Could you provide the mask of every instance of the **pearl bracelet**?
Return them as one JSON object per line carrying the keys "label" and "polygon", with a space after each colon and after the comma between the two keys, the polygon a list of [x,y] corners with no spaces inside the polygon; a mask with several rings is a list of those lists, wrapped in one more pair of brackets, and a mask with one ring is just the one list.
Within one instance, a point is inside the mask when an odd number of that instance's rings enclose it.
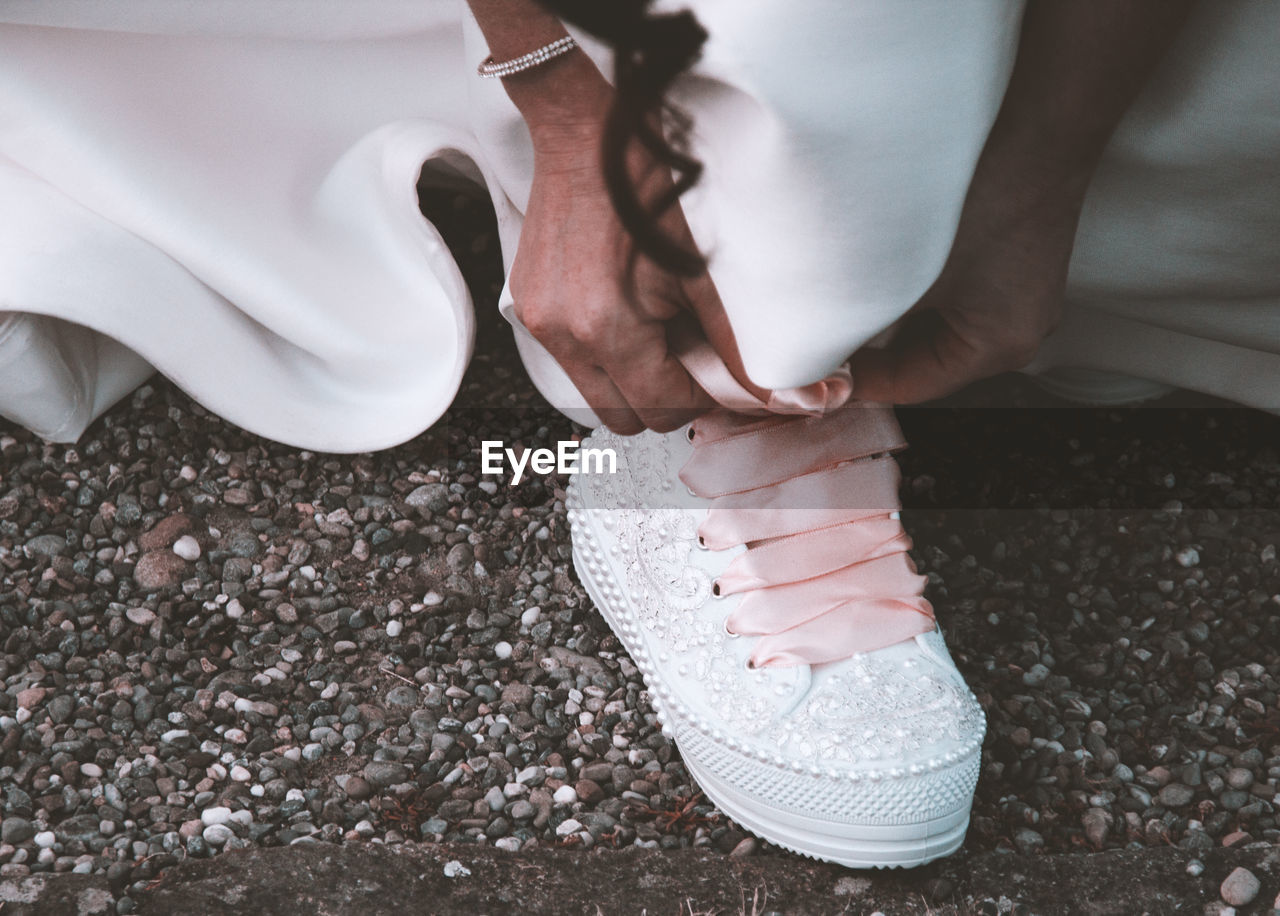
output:
{"label": "pearl bracelet", "polygon": [[578,46],[573,37],[567,35],[559,39],[524,55],[507,61],[495,62],[491,55],[478,66],[477,73],[484,78],[506,77],[539,66],[572,50]]}

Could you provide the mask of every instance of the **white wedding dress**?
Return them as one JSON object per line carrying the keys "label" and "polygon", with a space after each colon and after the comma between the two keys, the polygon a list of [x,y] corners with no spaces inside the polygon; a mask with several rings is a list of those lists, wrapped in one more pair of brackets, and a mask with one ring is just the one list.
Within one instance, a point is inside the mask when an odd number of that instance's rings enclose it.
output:
{"label": "white wedding dress", "polygon": [[[0,0],[0,413],[54,441],[74,441],[94,418],[157,369],[214,412],[256,433],[301,447],[337,451],[372,450],[405,441],[432,424],[451,403],[470,355],[476,318],[462,277],[435,229],[417,211],[418,173],[481,184],[494,200],[506,266],[514,259],[533,164],[526,131],[498,81],[475,76],[486,46],[460,0]],[[935,278],[948,250],[972,168],[1001,99],[1016,51],[1021,3],[992,0],[809,0],[800,6],[761,0],[692,0],[712,37],[696,72],[680,82],[677,101],[693,114],[706,178],[683,202],[756,382],[778,388],[816,380],[895,322]],[[1280,379],[1280,7],[1271,0],[1205,2],[1114,138],[1088,198],[1073,261],[1064,320],[1028,372],[1071,366],[1125,373],[1275,409]],[[582,401],[545,351],[517,327],[525,365],[550,401],[569,412]],[[608,50],[583,41],[608,74]]]}

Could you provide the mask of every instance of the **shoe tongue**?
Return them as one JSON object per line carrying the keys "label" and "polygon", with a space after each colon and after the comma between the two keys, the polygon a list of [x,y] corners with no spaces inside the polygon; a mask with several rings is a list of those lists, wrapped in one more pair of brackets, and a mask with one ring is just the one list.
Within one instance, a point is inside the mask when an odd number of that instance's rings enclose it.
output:
{"label": "shoe tongue", "polygon": [[[745,552],[726,590],[717,583],[715,595],[738,593],[755,610],[748,625],[731,629],[753,639],[752,661],[764,667],[794,668],[836,660],[901,642],[934,627],[932,606],[922,598],[925,581],[906,556],[911,544],[897,519],[899,470],[889,453],[906,445],[891,408],[861,405],[818,417],[743,417],[720,410],[694,422],[670,455],[684,458],[678,477],[690,495],[687,501],[677,493],[677,502],[707,510],[697,530],[698,543],[717,555],[729,548]],[[730,564],[712,561],[704,555],[695,564],[718,577]],[[847,551],[834,558],[822,539],[836,538]],[[723,621],[733,606],[712,605]],[[712,356],[693,348],[708,363]],[[749,562],[754,551],[760,562]]]}

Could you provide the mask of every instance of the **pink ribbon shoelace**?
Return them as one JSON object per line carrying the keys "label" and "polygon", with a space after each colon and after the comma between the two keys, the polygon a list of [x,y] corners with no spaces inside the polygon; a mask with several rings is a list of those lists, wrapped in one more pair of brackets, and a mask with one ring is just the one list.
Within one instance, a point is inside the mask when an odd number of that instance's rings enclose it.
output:
{"label": "pink ribbon shoelace", "polygon": [[852,380],[847,365],[813,386],[774,392],[765,403],[742,387],[711,347],[703,341],[685,340],[676,354],[687,370],[722,407],[694,421],[689,432],[695,450],[678,475],[694,495],[712,500],[698,533],[700,545],[713,551],[746,546],[714,583],[715,596],[744,595],[724,624],[731,634],[760,637],[749,659],[753,666],[815,665],[890,646],[934,629],[933,606],[922,596],[926,582],[907,553],[912,544],[897,518],[900,471],[891,454],[906,444],[890,406],[850,402]]}

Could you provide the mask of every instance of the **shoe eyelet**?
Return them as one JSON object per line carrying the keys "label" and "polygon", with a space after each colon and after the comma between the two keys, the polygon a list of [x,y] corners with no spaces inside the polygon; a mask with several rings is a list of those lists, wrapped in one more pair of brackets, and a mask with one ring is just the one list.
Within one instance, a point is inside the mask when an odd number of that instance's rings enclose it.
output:
{"label": "shoe eyelet", "polygon": [[698,497],[700,495],[690,488],[691,487],[686,486],[686,491],[690,496],[694,497]]}
{"label": "shoe eyelet", "polygon": [[711,590],[712,594],[716,599],[721,599],[725,597],[722,593],[718,580],[712,582]]}
{"label": "shoe eyelet", "polygon": [[729,628],[727,615],[722,625],[725,633],[727,635],[731,638],[740,638],[742,634],[735,632]]}
{"label": "shoe eyelet", "polygon": [[759,670],[761,666],[758,666],[754,664],[752,659],[749,656],[745,661],[744,666],[746,669],[752,671]]}
{"label": "shoe eyelet", "polygon": [[695,430],[691,425],[687,431],[686,435],[688,442],[693,442],[695,439]]}
{"label": "shoe eyelet", "polygon": [[698,535],[696,542],[698,548],[705,551],[710,549],[706,544],[704,536]]}

